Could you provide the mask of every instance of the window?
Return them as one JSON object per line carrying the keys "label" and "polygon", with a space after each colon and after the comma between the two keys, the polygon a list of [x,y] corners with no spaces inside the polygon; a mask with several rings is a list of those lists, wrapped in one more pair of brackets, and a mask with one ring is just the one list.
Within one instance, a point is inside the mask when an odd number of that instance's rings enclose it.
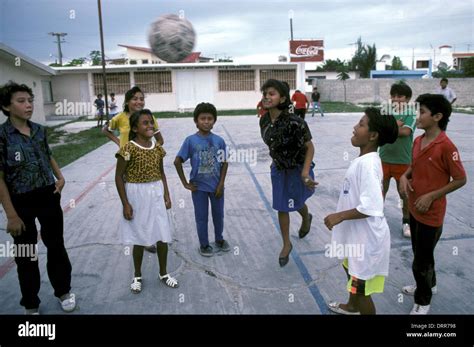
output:
{"label": "window", "polygon": [[148,59],[142,59],[142,64],[148,64]]}
{"label": "window", "polygon": [[255,70],[220,70],[218,75],[219,83],[219,91],[255,91]]}
{"label": "window", "polygon": [[136,65],[137,63],[137,61],[135,60],[130,60],[129,63],[131,65]]}
{"label": "window", "polygon": [[282,81],[286,81],[289,85],[291,90],[292,89],[296,89],[296,70],[294,69],[290,69],[282,70],[284,69],[280,69],[276,70],[260,70],[260,87],[269,79],[276,79]]}
{"label": "window", "polygon": [[42,86],[43,102],[46,103],[51,103],[53,102],[53,98],[51,81],[41,81]]}
{"label": "window", "polygon": [[416,64],[416,68],[429,68],[429,60],[417,60]]}
{"label": "window", "polygon": [[[107,89],[108,93],[123,94],[130,89],[130,75],[127,71],[126,73],[107,73],[106,75]],[[93,76],[94,94],[96,95],[100,93],[104,95],[103,82],[103,75],[98,73],[94,73]]]}
{"label": "window", "polygon": [[135,84],[141,88],[145,93],[172,93],[172,86],[171,71],[156,71],[154,72],[135,72]]}

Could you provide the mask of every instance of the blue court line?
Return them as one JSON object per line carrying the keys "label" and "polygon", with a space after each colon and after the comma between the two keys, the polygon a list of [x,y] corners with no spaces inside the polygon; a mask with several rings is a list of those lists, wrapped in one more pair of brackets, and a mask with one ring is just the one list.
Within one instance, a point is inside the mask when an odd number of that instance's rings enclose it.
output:
{"label": "blue court line", "polygon": [[[322,296],[319,289],[313,282],[313,280],[307,268],[303,262],[295,248],[292,249],[291,256],[294,261],[309,290],[320,310],[322,314],[329,314],[326,302]],[[255,186],[260,197],[264,204],[266,209],[269,213],[272,219],[275,229],[280,236],[281,234],[278,221],[275,213],[264,193],[262,188],[257,179],[255,175],[246,161],[245,166]],[[223,124],[221,126],[235,149],[238,148],[237,147],[232,137],[227,130]]]}

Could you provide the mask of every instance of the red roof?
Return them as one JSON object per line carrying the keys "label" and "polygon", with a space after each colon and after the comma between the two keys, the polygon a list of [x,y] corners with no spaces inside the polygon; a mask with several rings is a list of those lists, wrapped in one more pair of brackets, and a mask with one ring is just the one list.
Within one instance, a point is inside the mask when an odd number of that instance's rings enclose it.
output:
{"label": "red roof", "polygon": [[118,46],[119,46],[132,49],[141,51],[149,53],[152,53],[152,50],[150,48],[144,47],[133,46],[125,45],[118,44]]}
{"label": "red roof", "polygon": [[195,63],[199,62],[199,59],[201,52],[192,52],[191,54],[181,61],[178,63]]}
{"label": "red roof", "polygon": [[438,47],[441,49],[442,48],[452,48],[452,46],[448,45],[443,45]]}

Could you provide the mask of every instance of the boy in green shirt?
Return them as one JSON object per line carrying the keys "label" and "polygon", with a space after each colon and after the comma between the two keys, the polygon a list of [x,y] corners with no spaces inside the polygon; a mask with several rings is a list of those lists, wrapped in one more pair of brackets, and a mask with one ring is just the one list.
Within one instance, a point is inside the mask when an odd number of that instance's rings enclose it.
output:
{"label": "boy in green shirt", "polygon": [[416,124],[416,116],[413,105],[409,103],[412,93],[411,88],[403,82],[399,82],[392,85],[390,90],[391,102],[390,112],[395,118],[399,127],[399,132],[398,139],[392,144],[387,144],[379,148],[379,154],[382,160],[383,176],[383,193],[385,197],[390,185],[390,179],[393,177],[396,181],[397,187],[402,203],[403,220],[402,221],[402,232],[404,237],[410,238],[411,236],[409,220],[408,203],[406,198],[401,195],[399,182],[400,178],[410,166],[412,158],[412,153],[413,135]]}

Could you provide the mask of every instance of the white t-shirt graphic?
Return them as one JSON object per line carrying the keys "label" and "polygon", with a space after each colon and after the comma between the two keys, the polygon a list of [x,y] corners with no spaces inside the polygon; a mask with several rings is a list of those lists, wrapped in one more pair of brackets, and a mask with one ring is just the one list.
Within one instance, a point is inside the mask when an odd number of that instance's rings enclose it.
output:
{"label": "white t-shirt graphic", "polygon": [[367,280],[379,275],[387,276],[389,268],[390,242],[390,231],[384,215],[384,203],[382,191],[382,184],[383,172],[380,158],[378,152],[371,152],[353,160],[346,173],[337,206],[337,212],[348,210],[356,208],[360,213],[370,216],[362,219],[344,221],[334,227],[332,233],[331,244],[345,250],[344,255],[339,252],[334,252],[329,256],[341,258],[348,258],[350,275],[357,277],[358,279]]}

